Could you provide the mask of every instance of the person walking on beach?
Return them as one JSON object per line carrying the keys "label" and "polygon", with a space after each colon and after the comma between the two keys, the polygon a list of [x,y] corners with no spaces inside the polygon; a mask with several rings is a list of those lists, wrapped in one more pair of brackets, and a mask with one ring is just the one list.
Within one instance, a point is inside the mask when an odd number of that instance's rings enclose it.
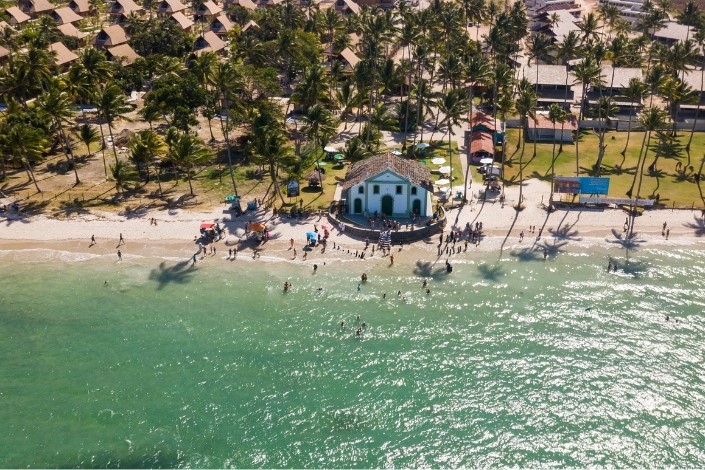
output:
{"label": "person walking on beach", "polygon": [[192,257],[192,266],[195,266],[197,259],[197,254],[194,253]]}
{"label": "person walking on beach", "polygon": [[522,242],[524,238],[524,231],[522,230],[519,235],[519,241]]}
{"label": "person walking on beach", "polygon": [[91,237],[91,242],[89,246],[92,246],[96,244],[95,236],[93,234]]}
{"label": "person walking on beach", "polygon": [[125,243],[122,233],[120,233],[119,236],[119,241],[118,246],[125,244]]}
{"label": "person walking on beach", "polygon": [[390,266],[394,265],[394,256],[392,255],[390,255]]}
{"label": "person walking on beach", "polygon": [[292,237],[290,240],[290,248],[289,248],[290,250],[293,249],[294,245],[294,240]]}
{"label": "person walking on beach", "polygon": [[665,234],[666,240],[668,240],[670,233],[670,228],[669,228],[667,229],[666,230],[666,236]]}
{"label": "person walking on beach", "polygon": [[118,261],[122,261],[122,254],[120,250],[117,250]]}

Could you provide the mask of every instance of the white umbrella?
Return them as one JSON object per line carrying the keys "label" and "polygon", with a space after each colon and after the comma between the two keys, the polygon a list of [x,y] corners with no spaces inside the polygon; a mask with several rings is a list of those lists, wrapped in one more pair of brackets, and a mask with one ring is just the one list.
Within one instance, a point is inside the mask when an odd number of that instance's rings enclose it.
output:
{"label": "white umbrella", "polygon": [[425,149],[431,146],[429,144],[424,142],[421,142],[415,145],[419,149]]}
{"label": "white umbrella", "polygon": [[401,150],[397,149],[394,149],[392,152],[393,155],[397,156],[401,156],[402,154]]}
{"label": "white umbrella", "polygon": [[330,153],[337,153],[338,151],[337,149],[331,146],[326,146],[325,148],[324,146],[324,151]]}
{"label": "white umbrella", "polygon": [[444,186],[450,184],[450,180],[446,178],[444,178],[437,180],[436,183],[437,186]]}
{"label": "white umbrella", "polygon": [[449,166],[444,166],[438,169],[439,173],[444,174],[450,174],[451,170],[451,167]]}
{"label": "white umbrella", "polygon": [[447,162],[445,158],[437,157],[431,160],[432,163],[436,165],[441,165]]}
{"label": "white umbrella", "polygon": [[484,165],[488,165],[493,163],[494,162],[493,158],[484,158],[480,160],[480,164]]}

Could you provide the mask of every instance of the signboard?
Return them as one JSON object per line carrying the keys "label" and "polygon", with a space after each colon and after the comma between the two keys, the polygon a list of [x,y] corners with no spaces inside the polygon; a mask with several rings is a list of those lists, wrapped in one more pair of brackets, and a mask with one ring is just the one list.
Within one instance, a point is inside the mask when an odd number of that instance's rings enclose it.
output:
{"label": "signboard", "polygon": [[559,176],[554,179],[554,193],[581,194],[591,194],[604,195],[608,194],[610,179],[606,177],[561,177]]}
{"label": "signboard", "polygon": [[290,181],[287,186],[287,196],[290,197],[295,197],[299,196],[300,192],[300,188],[299,183],[298,181]]}
{"label": "signboard", "polygon": [[582,204],[605,204],[626,205],[630,205],[648,207],[654,205],[654,199],[641,199],[617,198],[610,198],[588,197],[580,197],[578,201]]}
{"label": "signboard", "polygon": [[575,177],[563,177],[557,176],[554,180],[554,192],[557,193],[578,194],[580,191],[580,182],[579,178]]}
{"label": "signboard", "polygon": [[580,177],[580,193],[585,194],[595,194],[604,195],[608,194],[610,179],[607,177]]}

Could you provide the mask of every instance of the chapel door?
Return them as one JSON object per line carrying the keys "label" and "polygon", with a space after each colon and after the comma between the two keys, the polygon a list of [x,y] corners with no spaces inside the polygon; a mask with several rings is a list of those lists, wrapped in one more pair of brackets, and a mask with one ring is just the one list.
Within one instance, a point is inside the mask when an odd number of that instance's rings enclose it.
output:
{"label": "chapel door", "polygon": [[388,216],[392,216],[394,207],[394,200],[392,196],[390,195],[386,195],[382,197],[381,202],[381,207],[382,213],[383,213]]}

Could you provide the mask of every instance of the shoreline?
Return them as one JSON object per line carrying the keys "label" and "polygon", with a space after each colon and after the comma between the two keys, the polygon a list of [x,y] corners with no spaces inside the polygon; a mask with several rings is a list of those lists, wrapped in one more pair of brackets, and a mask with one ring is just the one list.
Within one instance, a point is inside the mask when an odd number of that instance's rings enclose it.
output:
{"label": "shoreline", "polygon": [[[61,251],[90,258],[103,257],[117,259],[118,248],[128,258],[133,255],[158,259],[189,260],[197,250],[193,237],[198,235],[200,222],[219,222],[228,232],[216,245],[217,258],[226,258],[230,247],[237,245],[241,250],[236,259],[252,259],[255,242],[244,241],[246,222],[264,222],[270,230],[270,240],[259,247],[262,259],[312,265],[317,261],[358,260],[361,266],[384,259],[377,252],[370,258],[372,241],[364,259],[355,258],[351,253],[364,251],[365,241],[332,228],[325,255],[319,246],[309,251],[306,262],[302,260],[306,233],[329,223],[324,212],[305,219],[273,218],[271,211],[261,211],[234,218],[222,205],[208,212],[168,211],[154,211],[125,215],[94,211],[61,219],[10,214],[0,217],[0,252],[13,252],[12,260],[21,261],[35,249]],[[567,249],[602,247],[606,249],[625,246],[623,238],[626,213],[620,209],[582,208],[559,209],[549,214],[542,205],[551,187],[538,180],[528,180],[525,186],[525,208],[518,212],[508,203],[503,207],[498,203],[476,201],[447,211],[446,238],[450,230],[464,230],[467,225],[483,224],[483,237],[478,246],[469,245],[465,254],[465,236],[456,246],[463,254],[445,254],[445,239],[442,254],[438,255],[438,235],[402,246],[394,245],[391,253],[400,264],[458,257],[464,259],[478,253],[547,250],[551,257]],[[705,221],[700,210],[680,210],[660,209],[646,211],[635,219],[635,238],[632,245],[637,248],[705,245]],[[512,193],[519,188],[507,189],[509,200],[518,200]],[[290,249],[291,238],[298,253],[295,260]],[[120,234],[125,238],[125,246],[118,246]],[[670,234],[667,240],[663,227],[664,221]],[[90,246],[91,235],[96,237],[96,246]],[[519,236],[523,230],[525,239],[520,243]],[[531,225],[535,227],[533,233],[528,230]]]}

